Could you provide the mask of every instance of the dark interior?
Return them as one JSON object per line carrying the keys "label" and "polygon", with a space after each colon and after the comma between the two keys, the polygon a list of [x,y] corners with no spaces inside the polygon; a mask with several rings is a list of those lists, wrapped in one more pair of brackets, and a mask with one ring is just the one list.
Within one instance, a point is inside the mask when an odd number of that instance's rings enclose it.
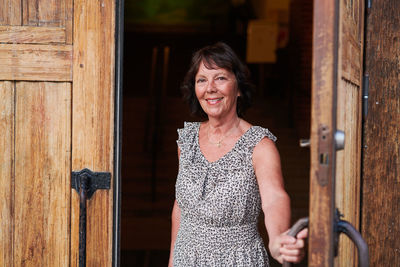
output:
{"label": "dark interior", "polygon": [[[124,45],[123,130],[122,161],[122,208],[121,231],[121,266],[167,266],[170,246],[170,216],[174,199],[174,188],[178,167],[176,139],[177,135],[176,129],[183,127],[183,121],[196,121],[200,119],[190,115],[188,108],[182,100],[179,87],[188,68],[191,56],[198,48],[223,40],[232,47],[242,59],[246,62],[247,36],[247,28],[250,20],[259,19],[257,10],[261,8],[260,1],[225,1],[221,0],[195,1],[200,3],[203,16],[183,23],[134,19],[140,1],[126,0],[126,13]],[[309,168],[309,150],[298,146],[299,138],[308,138],[310,125],[311,62],[312,14],[312,0],[292,0],[288,5],[288,22],[279,22],[279,26],[288,29],[288,40],[285,45],[276,49],[276,62],[248,63],[257,90],[253,106],[246,114],[245,119],[255,125],[259,125],[267,128],[278,137],[277,146],[280,152],[286,188],[291,198],[292,214],[292,222],[302,217],[308,216]],[[260,231],[267,241],[265,228],[260,227]],[[271,258],[272,266],[279,266]],[[260,226],[264,217],[260,216]],[[304,262],[300,266],[307,266]]]}

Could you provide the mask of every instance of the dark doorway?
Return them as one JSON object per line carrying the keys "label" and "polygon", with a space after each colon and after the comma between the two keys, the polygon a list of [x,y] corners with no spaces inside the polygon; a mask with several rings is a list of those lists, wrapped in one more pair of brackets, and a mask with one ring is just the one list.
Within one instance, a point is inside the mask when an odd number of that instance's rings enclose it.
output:
{"label": "dark doorway", "polygon": [[[121,266],[166,266],[168,262],[170,241],[170,216],[175,194],[174,186],[178,168],[176,141],[177,137],[176,128],[183,128],[183,121],[196,121],[200,119],[191,116],[181,97],[179,86],[188,67],[192,53],[203,46],[219,41],[223,41],[230,45],[245,62],[247,54],[247,30],[249,21],[259,18],[259,9],[266,8],[261,1],[228,1],[220,0],[198,1],[200,6],[186,6],[186,14],[204,14],[187,20],[179,21],[179,16],[183,16],[185,8],[178,8],[162,13],[159,7],[154,7],[155,13],[160,12],[152,20],[146,20],[144,13],[152,9],[140,3],[150,1],[126,1],[126,11],[124,55],[123,137],[122,160]],[[269,128],[278,138],[277,146],[280,152],[286,188],[292,200],[292,216],[293,221],[308,214],[308,191],[309,151],[298,147],[298,139],[309,137],[310,108],[312,0],[295,0],[288,3],[289,11],[279,10],[268,15],[270,19],[282,24],[286,23],[286,30],[279,33],[288,34],[287,42],[275,51],[276,62],[248,63],[258,91],[253,105],[244,118],[252,124]],[[169,10],[168,1],[164,1],[165,10]]]}

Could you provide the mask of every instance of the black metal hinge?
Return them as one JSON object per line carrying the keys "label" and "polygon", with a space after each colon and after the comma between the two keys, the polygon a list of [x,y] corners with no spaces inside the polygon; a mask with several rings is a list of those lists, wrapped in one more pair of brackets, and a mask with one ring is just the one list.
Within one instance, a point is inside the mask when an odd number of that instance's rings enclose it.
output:
{"label": "black metal hinge", "polygon": [[72,174],[71,187],[74,188],[79,194],[81,181],[83,179],[87,180],[86,181],[87,199],[90,199],[94,193],[97,189],[110,189],[111,176],[111,172],[93,172],[89,169],[86,168],[82,170],[77,172],[72,172]]}
{"label": "black metal hinge", "polygon": [[110,189],[111,173],[107,172],[93,172],[86,168],[78,172],[72,172],[71,186],[78,192],[80,200],[79,225],[79,267],[86,267],[86,240],[87,204],[87,200],[91,198],[97,189]]}

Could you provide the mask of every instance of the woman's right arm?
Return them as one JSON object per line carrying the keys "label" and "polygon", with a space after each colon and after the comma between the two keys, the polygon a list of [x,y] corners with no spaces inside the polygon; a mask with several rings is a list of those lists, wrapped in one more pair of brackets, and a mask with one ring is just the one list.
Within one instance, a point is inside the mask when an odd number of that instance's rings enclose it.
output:
{"label": "woman's right arm", "polygon": [[[172,267],[173,265],[173,252],[176,239],[180,223],[181,210],[180,209],[178,205],[176,199],[174,202],[171,219],[171,237],[170,254],[168,267]],[[178,160],[180,157],[180,150],[178,146]]]}
{"label": "woman's right arm", "polygon": [[171,240],[170,253],[169,262],[168,266],[171,267],[173,266],[173,252],[176,239],[180,223],[180,218],[181,212],[176,200],[175,200],[172,212],[172,216],[171,223],[172,221],[171,234]]}

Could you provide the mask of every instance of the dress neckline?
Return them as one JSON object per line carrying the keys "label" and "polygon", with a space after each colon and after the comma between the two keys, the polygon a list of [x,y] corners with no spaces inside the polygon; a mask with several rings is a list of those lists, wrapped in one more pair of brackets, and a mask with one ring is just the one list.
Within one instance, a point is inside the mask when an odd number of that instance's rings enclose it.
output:
{"label": "dress neckline", "polygon": [[248,134],[255,126],[253,125],[242,134],[237,140],[234,145],[228,152],[224,154],[216,160],[214,161],[209,161],[205,156],[202,151],[200,147],[199,136],[199,132],[201,124],[201,122],[198,122],[197,128],[196,131],[196,144],[202,159],[207,163],[210,164],[215,164],[220,161],[221,161],[235,150],[242,138],[243,140],[244,136]]}

